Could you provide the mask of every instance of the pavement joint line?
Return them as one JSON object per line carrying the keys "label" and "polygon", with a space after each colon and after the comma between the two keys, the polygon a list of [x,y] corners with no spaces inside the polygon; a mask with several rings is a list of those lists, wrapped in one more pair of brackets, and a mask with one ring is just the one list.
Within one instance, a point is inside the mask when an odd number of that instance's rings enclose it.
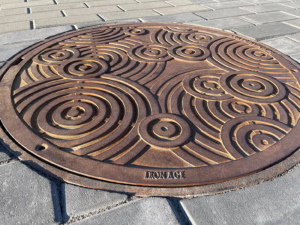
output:
{"label": "pavement joint line", "polygon": [[146,198],[139,197],[132,195],[128,195],[127,199],[116,204],[113,204],[103,209],[100,209],[93,212],[87,213],[89,214],[84,214],[82,215],[69,218],[69,220],[64,223],[62,223],[62,225],[66,225],[71,224],[75,222],[80,221],[86,218],[94,216],[94,215],[102,213],[110,210],[114,208],[122,205],[127,204],[131,202],[139,199],[141,200]]}
{"label": "pavement joint line", "polygon": [[30,22],[30,29],[32,30],[36,29],[35,21],[33,20],[31,21]]}
{"label": "pavement joint line", "polygon": [[142,20],[142,18],[138,18],[139,21],[143,23],[146,22]]}
{"label": "pavement joint line", "polygon": [[90,7],[87,2],[84,2],[84,4],[87,8],[91,8]]}
{"label": "pavement joint line", "polygon": [[161,13],[155,9],[153,9],[151,10],[161,15],[162,16],[163,16],[165,15]]}
{"label": "pavement joint line", "polygon": [[79,28],[78,29],[77,25],[72,25],[72,26],[74,30],[78,30]]}
{"label": "pavement joint line", "polygon": [[183,211],[182,210],[178,199],[176,198],[167,198],[167,200],[177,219],[181,225],[187,225],[191,224],[191,221],[185,216]]}
{"label": "pavement joint line", "polygon": [[126,10],[124,9],[119,5],[116,6],[124,12],[126,12]]}
{"label": "pavement joint line", "polygon": [[133,0],[136,1],[137,3],[141,3],[137,0]]}
{"label": "pavement joint line", "polygon": [[61,12],[63,16],[63,17],[67,17],[67,15],[65,11],[63,10],[61,10]]}
{"label": "pavement joint line", "polygon": [[101,20],[105,22],[106,20],[99,14],[97,14],[97,15]]}
{"label": "pavement joint line", "polygon": [[177,6],[167,1],[164,1],[167,3],[175,7]]}
{"label": "pavement joint line", "polygon": [[53,0],[54,4],[58,5],[58,4],[56,0]]}

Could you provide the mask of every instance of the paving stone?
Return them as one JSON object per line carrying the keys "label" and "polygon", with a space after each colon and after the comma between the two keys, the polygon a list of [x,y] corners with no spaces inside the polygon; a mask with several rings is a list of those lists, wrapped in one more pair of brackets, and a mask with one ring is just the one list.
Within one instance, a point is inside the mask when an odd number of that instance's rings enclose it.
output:
{"label": "paving stone", "polygon": [[22,21],[26,21],[40,19],[47,19],[55,17],[63,17],[63,14],[59,11],[50,11],[48,12],[44,12],[28,14],[12,15],[8,16],[4,16],[0,18],[0,24],[3,23],[10,23]]}
{"label": "paving stone", "polygon": [[162,16],[144,17],[141,18],[142,21],[147,22],[156,22],[154,21],[161,22],[185,22],[199,20],[205,20],[200,17],[192,13],[182,13],[180,14],[170,15]]}
{"label": "paving stone", "polygon": [[95,212],[101,209],[107,208],[107,207],[115,205],[124,201],[127,199],[127,195],[123,194],[113,193],[108,192],[99,190],[90,189],[63,183],[62,185],[63,199],[65,206],[65,212],[63,212],[64,221],[66,221],[70,218],[75,216],[86,215],[91,212]]}
{"label": "paving stone", "polygon": [[[13,157],[10,157],[11,154],[6,150],[4,146],[3,147],[1,143],[0,145],[0,162],[3,162],[8,160],[12,158]],[[5,64],[0,62],[0,69],[2,66],[3,65]]]}
{"label": "paving stone", "polygon": [[1,224],[56,224],[62,221],[56,184],[33,171],[20,162],[11,162],[13,163],[5,164],[0,166],[0,218]]}
{"label": "paving stone", "polygon": [[162,1],[158,2],[151,2],[143,3],[137,4],[139,3],[127,4],[123,4],[119,5],[120,7],[126,11],[135,10],[151,9],[155,8],[166,7],[170,7],[170,4],[169,4],[165,2]]}
{"label": "paving stone", "polygon": [[[0,46],[5,44],[23,42],[35,40],[42,40],[50,36],[51,36],[68,31],[72,30],[72,26],[58,26],[60,27],[47,28],[31,30],[21,31],[11,33],[3,34],[0,35]],[[22,39],[19,38],[22,37]]]}
{"label": "paving stone", "polygon": [[245,10],[240,9],[236,9],[230,8],[229,9],[225,9],[212,11],[206,12],[196,12],[195,14],[200,16],[206,19],[216,19],[228,17],[235,17],[245,15],[254,14],[250,12]]}
{"label": "paving stone", "polygon": [[300,8],[300,1],[296,2],[285,2],[279,3],[284,6],[289,6],[294,8],[298,8],[296,9]]}
{"label": "paving stone", "polygon": [[292,26],[300,28],[300,19],[295,19],[297,20],[293,20],[285,21],[284,23]]}
{"label": "paving stone", "polygon": [[252,5],[254,4],[252,3],[240,1],[229,1],[227,2],[211,3],[203,3],[203,5],[213,9],[217,9],[234,8],[243,6]]}
{"label": "paving stone", "polygon": [[28,21],[21,21],[23,22],[19,22],[4,24],[0,24],[0,34],[3,33],[14,32],[12,31],[26,30],[30,29],[30,22]]}
{"label": "paving stone", "polygon": [[0,0],[0,4],[11,3],[20,3],[25,1],[23,0]]}
{"label": "paving stone", "polygon": [[137,18],[147,16],[156,16],[160,15],[158,13],[153,11],[154,10],[147,9],[145,10],[141,10],[125,12],[118,12],[110,13],[108,12],[99,14],[105,21],[110,20],[117,20],[133,18]]}
{"label": "paving stone", "polygon": [[295,41],[300,42],[300,33],[296,34],[295,34],[287,36],[287,38],[289,38]]}
{"label": "paving stone", "polygon": [[63,4],[51,5],[47,5],[47,7],[43,6],[37,6],[31,7],[31,11],[34,13],[48,11],[55,11],[71,9],[83,8],[87,8],[87,6],[85,4],[81,3],[72,3],[68,4]]}
{"label": "paving stone", "polygon": [[[129,4],[133,3],[138,4],[136,1],[132,0],[110,0],[108,1],[90,1],[92,2],[87,1],[86,3],[92,8],[92,7],[103,6],[114,5],[125,4]],[[158,0],[154,0],[152,1],[156,1]]]}
{"label": "paving stone", "polygon": [[215,28],[222,29],[228,29],[240,27],[249,26],[253,26],[255,25],[237,18],[222,18],[224,19],[208,20],[201,20],[189,22],[189,24],[201,25],[203,26]]}
{"label": "paving stone", "polygon": [[291,59],[292,58],[295,60],[299,63],[300,63],[300,54],[294,54],[296,55],[291,55]]}
{"label": "paving stone", "polygon": [[15,9],[10,9],[4,10],[0,10],[0,17],[5,16],[13,15],[18,14],[27,14],[28,12],[27,8],[17,8]]}
{"label": "paving stone", "polygon": [[239,17],[242,19],[255,24],[269,23],[282,21],[295,19],[298,17],[281,12],[270,12],[268,13],[264,13],[252,15],[250,15]]}
{"label": "paving stone", "polygon": [[299,187],[300,183],[300,168],[298,168],[284,176],[277,178],[273,181],[265,182],[261,184],[245,188],[237,191],[211,196],[206,196],[198,198],[182,200],[180,202],[192,224],[226,224],[239,225],[237,224],[274,225],[276,224],[281,225],[292,225],[299,224],[300,218],[300,191]]}
{"label": "paving stone", "polygon": [[189,0],[167,0],[166,2],[176,6],[186,5],[193,4],[193,2]]}
{"label": "paving stone", "polygon": [[188,0],[194,3],[200,4],[205,3],[216,3],[219,1],[215,0]]}
{"label": "paving stone", "polygon": [[114,208],[110,210],[82,220],[73,225],[97,225],[101,224],[110,225],[120,224],[121,225],[125,224],[136,225],[153,225],[151,224],[160,225],[174,225],[179,223],[170,206],[166,198],[146,198],[134,201]]}
{"label": "paving stone", "polygon": [[267,24],[264,24],[257,26],[241,28],[234,28],[233,30],[238,33],[255,39],[258,40],[268,39],[269,38],[281,36],[289,34],[292,34],[300,32],[300,29],[288,25],[283,23],[271,23]]}
{"label": "paving stone", "polygon": [[96,15],[91,15],[87,14],[89,15],[71,16],[64,17],[58,18],[52,18],[51,20],[47,19],[43,19],[37,20],[35,22],[36,28],[39,28],[52,26],[56,26],[69,24],[73,24],[89,22],[94,22],[101,21],[101,19]]}
{"label": "paving stone", "polygon": [[103,6],[101,7],[86,8],[80,9],[74,9],[64,10],[67,16],[75,16],[91,14],[96,14],[104,12],[124,12],[121,9],[116,6]]}
{"label": "paving stone", "polygon": [[1,51],[0,57],[0,61],[6,61],[19,52],[28,47],[42,40],[32,40],[34,41],[29,41],[10,44],[2,45],[0,45],[0,53]]}
{"label": "paving stone", "polygon": [[262,43],[263,43],[282,52],[283,53],[289,55],[298,53],[300,50],[300,43],[292,40],[288,38],[284,37],[280,37],[280,38],[271,39],[262,41]]}
{"label": "paving stone", "polygon": [[297,16],[300,17],[300,10],[295,9],[297,10],[293,9],[291,10],[285,10],[284,13],[291,15]]}
{"label": "paving stone", "polygon": [[278,11],[291,10],[291,7],[276,3],[271,3],[273,4],[266,4],[253,6],[241,7],[241,9],[247,10],[251,12],[257,13],[273,11]]}
{"label": "paving stone", "polygon": [[247,0],[247,2],[249,2],[257,4],[262,4],[271,3],[275,3],[286,2],[290,0]]}
{"label": "paving stone", "polygon": [[137,23],[141,22],[137,19],[127,19],[125,20],[115,20],[106,22],[102,21],[98,22],[88,23],[77,24],[75,25],[78,29],[82,28],[87,27],[95,26],[108,24],[121,23]]}
{"label": "paving stone", "polygon": [[53,5],[55,4],[53,0],[38,0],[40,1],[25,2],[23,1],[19,3],[2,4],[1,7],[2,11],[4,9],[21,8],[26,7],[30,7],[38,5]]}
{"label": "paving stone", "polygon": [[179,13],[192,12],[207,11],[212,10],[208,8],[200,5],[198,5],[192,4],[194,5],[189,5],[177,7],[172,7],[160,8],[154,9],[163,15],[175,14]]}

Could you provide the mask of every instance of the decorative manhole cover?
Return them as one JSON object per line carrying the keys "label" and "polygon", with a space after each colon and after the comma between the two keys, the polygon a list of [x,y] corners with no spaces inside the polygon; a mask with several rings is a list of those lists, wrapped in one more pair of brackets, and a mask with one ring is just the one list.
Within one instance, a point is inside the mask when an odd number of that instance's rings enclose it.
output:
{"label": "decorative manhole cover", "polygon": [[72,32],[44,41],[22,52],[7,64],[1,71],[2,75],[0,85],[0,115],[2,124],[10,138],[17,144],[11,150],[19,152],[20,158],[69,182],[92,187],[154,195],[175,195],[172,190],[181,190],[184,195],[189,193],[190,186],[196,186],[224,181],[248,175],[266,168],[282,160],[293,153],[300,146],[299,129],[300,93],[298,65],[277,52],[260,44],[232,34],[202,27],[172,24],[147,23],[106,26]]}

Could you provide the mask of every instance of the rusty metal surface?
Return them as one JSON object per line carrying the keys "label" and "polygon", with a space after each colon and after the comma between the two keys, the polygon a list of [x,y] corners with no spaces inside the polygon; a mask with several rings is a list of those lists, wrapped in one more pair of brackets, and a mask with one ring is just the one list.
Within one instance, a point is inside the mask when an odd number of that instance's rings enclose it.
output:
{"label": "rusty metal surface", "polygon": [[0,95],[0,117],[3,126],[13,140],[21,146],[25,152],[43,162],[61,170],[80,176],[82,180],[75,183],[65,176],[63,179],[72,183],[98,188],[93,182],[97,181],[139,186],[126,191],[135,193],[147,186],[159,188],[184,187],[216,183],[248,175],[262,170],[288,157],[299,147],[300,141],[297,137],[300,127],[298,123],[300,108],[299,68],[297,64],[276,51],[263,45],[232,34],[202,27],[173,24],[147,23],[116,25],[85,29],[54,37],[30,48],[17,56],[1,70]]}

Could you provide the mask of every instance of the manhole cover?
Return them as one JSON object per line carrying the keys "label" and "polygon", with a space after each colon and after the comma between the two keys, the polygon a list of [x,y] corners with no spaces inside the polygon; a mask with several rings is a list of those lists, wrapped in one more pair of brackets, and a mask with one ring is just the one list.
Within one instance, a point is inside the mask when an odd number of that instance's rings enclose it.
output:
{"label": "manhole cover", "polygon": [[197,186],[217,183],[252,174],[265,169],[279,162],[296,151],[300,144],[299,133],[300,90],[298,65],[276,51],[242,37],[221,31],[195,26],[172,24],[146,23],[142,24],[126,24],[84,29],[51,38],[24,51],[11,60],[1,71],[0,94],[0,118],[5,131],[2,138],[6,140],[8,135],[17,145],[10,147],[20,158],[45,171],[72,183],[91,187],[154,195],[175,195],[172,189],[180,190],[184,195]]}

